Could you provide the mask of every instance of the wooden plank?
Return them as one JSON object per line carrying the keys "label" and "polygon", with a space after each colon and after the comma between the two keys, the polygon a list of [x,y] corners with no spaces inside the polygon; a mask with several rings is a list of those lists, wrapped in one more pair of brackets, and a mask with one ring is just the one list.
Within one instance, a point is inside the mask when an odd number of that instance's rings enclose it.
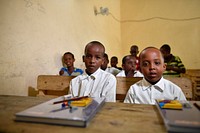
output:
{"label": "wooden plank", "polygon": [[122,102],[125,98],[127,92],[131,85],[132,85],[142,79],[141,77],[128,77],[130,78],[124,77],[116,77],[117,81],[117,85],[116,96],[116,100]]}
{"label": "wooden plank", "polygon": [[187,77],[191,79],[193,83],[193,99],[198,100],[200,100],[200,69],[187,69],[185,74],[182,74],[183,77]]}
{"label": "wooden plank", "polygon": [[186,98],[189,100],[193,99],[193,85],[191,79],[190,79],[186,77],[165,77],[165,79],[169,80],[181,88]]}
{"label": "wooden plank", "polygon": [[[62,126],[43,124],[23,122],[18,122],[14,121],[15,116],[13,115],[16,113],[38,104],[46,101],[51,98],[45,97],[35,97],[13,96],[4,96],[0,95],[0,103],[1,107],[0,112],[1,119],[0,126],[0,132],[7,133],[37,133],[35,132],[42,133],[48,133],[52,132],[61,133],[67,132],[68,133],[109,133],[107,132],[116,133],[135,133],[133,132],[140,133],[167,133],[161,117],[158,111],[155,106],[151,105],[137,104],[113,103],[106,103],[103,107],[95,116],[91,121],[87,128],[83,128],[66,126]],[[145,124],[145,129],[144,127]]]}
{"label": "wooden plank", "polygon": [[51,75],[39,75],[37,81],[37,88],[39,92],[40,97],[42,95],[53,95],[60,96],[68,93],[69,88],[71,79],[75,78],[73,77],[75,76],[67,76]]}

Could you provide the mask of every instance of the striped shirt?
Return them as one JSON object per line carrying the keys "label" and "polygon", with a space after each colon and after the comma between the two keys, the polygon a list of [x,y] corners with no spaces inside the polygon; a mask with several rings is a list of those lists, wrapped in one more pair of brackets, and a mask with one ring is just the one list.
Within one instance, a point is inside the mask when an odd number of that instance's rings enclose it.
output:
{"label": "striped shirt", "polygon": [[[176,67],[183,69],[185,68],[185,67],[181,60],[178,56],[175,56],[173,55],[171,60],[169,62],[165,62],[167,66],[171,66]],[[180,77],[180,73],[177,72],[172,70],[166,70],[165,72],[164,70],[163,76],[171,76]]]}

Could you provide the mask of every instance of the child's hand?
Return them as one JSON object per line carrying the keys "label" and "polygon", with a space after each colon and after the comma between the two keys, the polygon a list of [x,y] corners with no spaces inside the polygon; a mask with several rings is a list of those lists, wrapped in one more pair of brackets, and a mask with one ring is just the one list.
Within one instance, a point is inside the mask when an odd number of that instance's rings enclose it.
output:
{"label": "child's hand", "polygon": [[166,70],[170,71],[168,70],[174,70],[175,66],[167,65]]}
{"label": "child's hand", "polygon": [[135,71],[136,70],[130,70],[127,75],[126,77],[134,77]]}
{"label": "child's hand", "polygon": [[63,75],[64,73],[64,71],[62,70],[60,70],[59,75]]}

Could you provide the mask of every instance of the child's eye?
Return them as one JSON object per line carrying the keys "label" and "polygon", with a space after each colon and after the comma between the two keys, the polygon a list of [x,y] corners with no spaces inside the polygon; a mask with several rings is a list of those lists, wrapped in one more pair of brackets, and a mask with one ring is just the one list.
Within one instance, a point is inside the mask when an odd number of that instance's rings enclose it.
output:
{"label": "child's eye", "polygon": [[160,65],[162,63],[158,62],[155,62],[156,65]]}
{"label": "child's eye", "polygon": [[143,62],[142,65],[144,67],[146,67],[150,64],[147,62]]}
{"label": "child's eye", "polygon": [[89,58],[91,57],[91,55],[87,55],[84,57]]}
{"label": "child's eye", "polygon": [[100,59],[102,57],[97,57],[95,58]]}

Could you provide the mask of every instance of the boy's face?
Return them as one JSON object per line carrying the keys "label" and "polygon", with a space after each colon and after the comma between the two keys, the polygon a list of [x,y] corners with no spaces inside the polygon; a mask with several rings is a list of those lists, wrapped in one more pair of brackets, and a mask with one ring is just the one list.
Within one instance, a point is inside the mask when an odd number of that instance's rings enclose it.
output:
{"label": "boy's face", "polygon": [[101,47],[97,45],[89,45],[86,50],[84,58],[85,65],[86,67],[86,71],[88,74],[92,74],[93,73],[99,68],[100,68],[103,63],[104,59],[103,55],[104,51],[103,47]]}
{"label": "boy's face", "polygon": [[130,52],[131,55],[136,56],[137,56],[138,52],[139,54],[138,48],[134,47],[131,47]]}
{"label": "boy's face", "polygon": [[158,50],[154,48],[150,48],[148,49],[147,49],[141,53],[140,60],[141,61],[140,64],[140,69],[146,79],[151,82],[157,82],[162,76],[162,75],[166,68],[166,65],[164,63],[164,59],[163,61],[162,55],[159,50]]}
{"label": "boy's face", "polygon": [[136,58],[131,56],[130,56],[126,57],[126,59],[125,64],[122,64],[122,66],[125,72],[134,71],[136,70]]}
{"label": "boy's face", "polygon": [[72,55],[68,54],[65,54],[63,58],[63,61],[65,65],[66,63],[67,67],[69,67],[73,66],[73,64],[75,60],[75,59],[72,58]]}
{"label": "boy's face", "polygon": [[116,59],[112,58],[111,59],[111,66],[113,67],[117,66],[117,62],[118,63]]}

